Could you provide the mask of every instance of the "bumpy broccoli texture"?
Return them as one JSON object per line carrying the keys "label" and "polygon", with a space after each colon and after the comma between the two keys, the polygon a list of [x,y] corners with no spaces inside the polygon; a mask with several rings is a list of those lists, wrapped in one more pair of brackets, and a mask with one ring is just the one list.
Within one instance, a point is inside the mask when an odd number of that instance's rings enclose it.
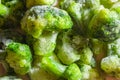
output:
{"label": "bumpy broccoli texture", "polygon": [[116,77],[120,80],[120,21],[120,0],[58,0],[58,6],[54,4],[57,0],[0,0],[0,58],[0,64],[2,59],[9,68],[5,75],[8,74],[8,76],[3,77],[3,79],[16,78],[18,77],[12,77],[18,75],[23,76],[28,75],[31,80],[102,80],[106,79],[107,75]]}
{"label": "bumpy broccoli texture", "polygon": [[[71,16],[75,21],[76,25],[77,23],[78,28],[81,32],[81,34],[89,37],[96,38],[103,41],[108,42],[113,41],[118,38],[119,38],[120,34],[120,27],[119,23],[120,23],[119,13],[115,9],[112,9],[112,5],[115,4],[113,3],[118,1],[114,1],[110,0],[109,1],[103,0],[87,0],[83,1],[79,0],[65,0],[61,2],[61,8],[66,10]],[[107,5],[111,6],[108,10],[107,6],[108,7]],[[111,5],[109,5],[110,3]]]}
{"label": "bumpy broccoli texture", "polygon": [[6,60],[9,64],[11,68],[12,67],[16,73],[23,75],[29,72],[30,68],[31,68],[32,56],[30,49],[28,45],[15,42],[11,42],[6,48],[7,53]]}
{"label": "bumpy broccoli texture", "polygon": [[53,7],[47,6],[35,6],[33,7],[29,10],[28,10],[24,16],[24,18],[22,20],[21,24],[21,28],[27,33],[31,35],[35,38],[41,37],[39,36],[42,34],[43,30],[54,30],[52,31],[56,30],[54,31],[59,30],[68,29],[72,27],[73,24],[70,17],[66,11]]}

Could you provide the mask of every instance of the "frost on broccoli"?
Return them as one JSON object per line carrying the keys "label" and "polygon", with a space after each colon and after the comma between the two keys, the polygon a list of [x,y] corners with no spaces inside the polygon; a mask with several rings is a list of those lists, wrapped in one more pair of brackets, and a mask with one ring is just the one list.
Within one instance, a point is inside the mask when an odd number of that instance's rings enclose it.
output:
{"label": "frost on broccoli", "polygon": [[30,49],[28,45],[15,42],[11,42],[6,48],[7,53],[6,60],[9,64],[11,68],[13,68],[16,73],[23,75],[29,72],[30,68],[31,68],[32,56]]}
{"label": "frost on broccoli", "polygon": [[53,7],[47,6],[48,5],[44,6],[46,5],[42,6],[35,6],[29,9],[24,16],[21,22],[21,26],[22,30],[23,30],[28,34],[29,34],[35,38],[41,37],[39,36],[42,34],[43,30],[53,31],[57,31],[64,30],[71,28],[73,23],[72,22],[70,17],[66,11]]}
{"label": "frost on broccoli", "polygon": [[58,33],[58,32],[53,31],[55,32],[44,31],[40,37],[33,42],[33,47],[34,53],[35,55],[44,56],[49,56],[53,53],[56,46],[56,40]]}
{"label": "frost on broccoli", "polygon": [[116,72],[116,74],[120,72],[120,58],[116,55],[112,55],[108,56],[102,59],[101,64],[101,69],[105,71],[106,73],[110,73],[115,74]]}
{"label": "frost on broccoli", "polygon": [[61,2],[61,8],[66,10],[68,12],[75,22],[75,24],[77,24],[78,31],[80,31],[82,35],[84,35],[91,38],[92,36],[92,38],[96,38],[100,40],[105,42],[109,42],[113,41],[119,37],[120,33],[120,22],[119,11],[120,13],[118,6],[113,9],[106,8],[106,5],[102,5],[101,1],[102,2],[106,4],[110,4],[109,3],[115,4],[113,3],[117,1],[115,0],[116,1],[110,0],[93,0],[95,1],[91,0],[65,0]]}

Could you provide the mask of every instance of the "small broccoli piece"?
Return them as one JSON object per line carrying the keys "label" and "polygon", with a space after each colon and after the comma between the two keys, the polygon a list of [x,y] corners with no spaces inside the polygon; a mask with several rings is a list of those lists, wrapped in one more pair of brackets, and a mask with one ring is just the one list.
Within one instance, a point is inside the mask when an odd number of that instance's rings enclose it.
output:
{"label": "small broccoli piece", "polygon": [[80,36],[78,35],[73,35],[74,33],[70,30],[66,32],[64,32],[58,35],[58,37],[56,49],[55,51],[58,57],[61,61],[63,64],[67,64],[68,65],[80,59],[80,54],[79,54],[81,49],[85,46],[86,46],[87,40],[86,40]]}
{"label": "small broccoli piece", "polygon": [[42,68],[48,72],[49,73],[51,73],[58,77],[61,77],[66,69],[66,66],[55,60],[49,57],[43,57],[41,63]]}
{"label": "small broccoli piece", "polygon": [[120,45],[119,41],[120,43],[120,38],[118,38],[118,39],[110,43],[108,43],[107,51],[107,55],[118,55],[119,58],[120,56]]}
{"label": "small broccoli piece", "polygon": [[89,65],[82,63],[80,64],[78,64],[81,71],[82,77],[82,79],[80,80],[102,80],[99,74],[99,73],[96,68],[93,68]]}
{"label": "small broccoli piece", "polygon": [[73,19],[74,23],[75,21],[75,26],[77,24],[78,31],[80,31],[82,35],[86,36],[87,31],[87,27],[89,22],[94,14],[94,8],[96,8],[100,6],[100,1],[98,0],[64,0],[62,1],[61,2],[61,8],[66,10],[70,15]]}
{"label": "small broccoli piece", "polygon": [[119,72],[120,72],[120,57],[119,59],[117,55],[111,55],[109,56],[108,56],[102,59],[101,64],[101,69],[103,70],[107,73],[114,73],[112,74]]}
{"label": "small broccoli piece", "polygon": [[[53,75],[55,74],[50,74],[53,72],[47,72],[47,70],[43,68],[41,62],[43,57],[41,56],[35,55],[33,58],[33,65],[29,73],[30,79],[33,80],[56,80],[60,77]],[[53,53],[49,58],[59,63],[59,61],[56,55]]]}
{"label": "small broccoli piece", "polygon": [[108,9],[104,8],[102,9],[96,14],[95,14],[89,24],[88,28],[89,32],[88,31],[89,35],[91,35],[93,37],[106,42],[110,42],[115,40],[115,39],[119,38],[120,33],[120,29],[119,26],[120,28],[119,23],[120,23],[119,16],[115,11],[111,11]]}
{"label": "small broccoli piece", "polygon": [[82,76],[82,74],[78,66],[76,65],[78,64],[72,63],[74,64],[70,64],[66,69],[64,73],[64,77],[68,80],[81,80]]}
{"label": "small broccoli piece", "polygon": [[52,32],[44,31],[40,37],[38,38],[40,39],[36,39],[33,43],[33,47],[35,55],[48,56],[50,56],[53,52],[56,46],[56,40],[58,33],[59,32],[53,32],[55,31]]}
{"label": "small broccoli piece", "polygon": [[33,6],[40,5],[53,5],[54,4],[56,0],[26,0],[26,7],[29,8]]}
{"label": "small broccoli piece", "polygon": [[53,7],[52,7],[45,5],[43,6],[35,6],[29,9],[24,16],[21,22],[21,26],[22,30],[23,30],[28,34],[32,35],[34,39],[35,38],[39,38],[43,31],[43,30],[54,31],[58,31],[67,29],[71,28],[73,23],[72,22],[70,17],[66,11]]}
{"label": "small broccoli piece", "polygon": [[80,53],[80,62],[85,63],[83,64],[88,64],[89,65],[94,64],[92,60],[93,58],[93,54],[89,47],[87,47],[83,49]]}
{"label": "small broccoli piece", "polygon": [[29,72],[30,68],[31,68],[32,56],[30,49],[28,45],[15,42],[11,42],[6,48],[7,55],[6,56],[6,60],[9,64],[11,68],[12,67],[16,73],[23,75]]}
{"label": "small broccoli piece", "polygon": [[4,77],[0,77],[0,80],[23,80],[19,78],[18,78],[15,76],[2,76]]}

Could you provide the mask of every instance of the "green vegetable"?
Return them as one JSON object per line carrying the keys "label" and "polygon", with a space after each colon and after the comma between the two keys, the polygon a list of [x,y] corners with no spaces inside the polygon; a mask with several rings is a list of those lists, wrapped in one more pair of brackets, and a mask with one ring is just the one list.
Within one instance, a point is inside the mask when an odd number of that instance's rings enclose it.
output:
{"label": "green vegetable", "polygon": [[66,68],[66,66],[54,60],[49,57],[43,57],[41,63],[41,64],[44,70],[45,69],[47,71],[49,72],[47,73],[51,73],[59,77],[61,77],[64,72]]}
{"label": "green vegetable", "polygon": [[68,32],[64,32],[59,35],[58,36],[57,44],[56,49],[55,51],[58,57],[61,61],[63,64],[67,64],[68,65],[80,59],[80,54],[79,54],[82,49],[87,45],[87,40],[84,38],[78,35],[72,35],[75,33],[70,30],[66,31]]}
{"label": "green vegetable", "polygon": [[105,71],[107,73],[115,73],[120,72],[120,68],[119,70],[120,66],[120,57],[119,59],[117,55],[111,55],[109,56],[108,56],[102,59],[101,64],[101,69]]}
{"label": "green vegetable", "polygon": [[32,35],[34,39],[35,38],[39,38],[43,31],[43,30],[56,31],[63,30],[71,28],[73,23],[72,22],[70,17],[66,11],[53,7],[47,6],[48,5],[44,6],[46,5],[42,6],[35,6],[28,10],[24,16],[23,20],[22,18],[21,26],[22,30],[23,30],[28,34]]}
{"label": "green vegetable", "polygon": [[27,73],[28,73],[31,68],[32,56],[30,49],[28,45],[15,42],[11,42],[6,48],[7,53],[6,60],[9,64],[11,68],[12,67],[16,73],[23,75]]}
{"label": "green vegetable", "polygon": [[70,65],[69,65],[65,71],[64,73],[64,77],[68,80],[81,80],[82,76],[82,74],[78,66],[74,63]]}
{"label": "green vegetable", "polygon": [[120,45],[119,41],[120,43],[120,38],[110,43],[108,43],[107,51],[107,55],[118,55],[119,58],[120,56]]}
{"label": "green vegetable", "polygon": [[[101,0],[102,1],[98,0],[87,0],[83,1],[79,0],[75,1],[77,0],[65,0],[61,2],[61,8],[66,10],[70,15],[73,19],[74,23],[78,26],[74,28],[77,28],[80,33],[81,34],[90,38],[96,38],[100,40],[105,42],[109,42],[113,41],[118,38],[119,38],[120,34],[120,27],[119,29],[120,18],[118,12],[119,14],[119,9],[120,8],[116,7],[118,9],[114,10],[116,9],[111,9],[105,8],[106,5],[110,3],[115,4],[113,3],[117,1],[115,0],[116,1],[108,0],[110,1],[104,0],[105,1]],[[100,3],[101,2],[102,2],[106,4],[105,6]]]}
{"label": "green vegetable", "polygon": [[56,46],[56,40],[58,33],[59,32],[52,32],[44,31],[40,37],[38,38],[40,39],[36,39],[33,43],[33,47],[35,55],[46,56],[50,56],[53,52]]}

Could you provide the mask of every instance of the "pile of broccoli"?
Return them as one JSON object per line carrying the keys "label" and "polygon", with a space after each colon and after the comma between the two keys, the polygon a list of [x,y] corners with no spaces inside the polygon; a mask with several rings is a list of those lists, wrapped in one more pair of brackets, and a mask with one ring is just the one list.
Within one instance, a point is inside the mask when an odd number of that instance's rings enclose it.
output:
{"label": "pile of broccoli", "polygon": [[5,74],[0,74],[0,80],[6,80],[4,79],[11,80],[24,80],[21,76],[28,76],[29,78],[25,80],[105,80],[107,76],[112,76],[120,79],[120,21],[120,0],[0,0],[0,64],[5,70]]}

